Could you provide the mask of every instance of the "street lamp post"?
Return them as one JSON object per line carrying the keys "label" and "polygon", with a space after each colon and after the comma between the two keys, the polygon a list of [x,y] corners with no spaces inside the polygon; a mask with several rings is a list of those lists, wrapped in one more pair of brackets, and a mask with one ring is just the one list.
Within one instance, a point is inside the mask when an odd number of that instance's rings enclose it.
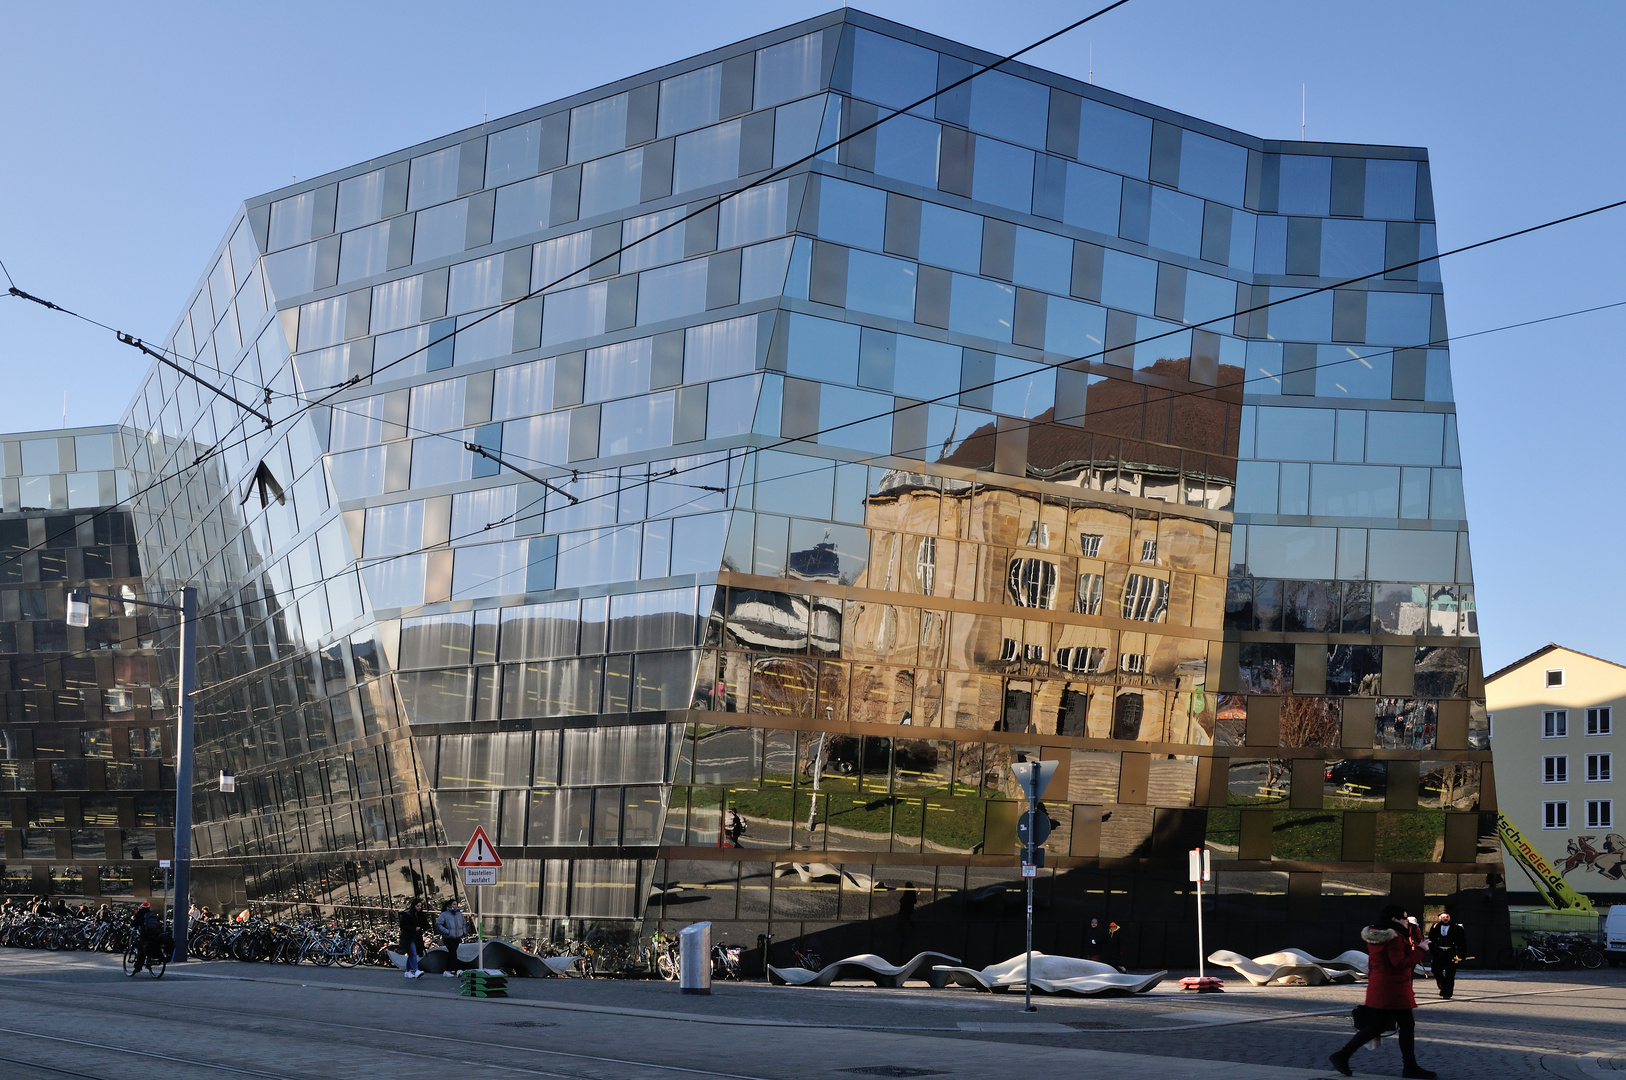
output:
{"label": "street lamp post", "polygon": [[189,586],[182,589],[182,604],[175,605],[79,590],[69,591],[66,623],[83,629],[89,625],[89,598],[96,598],[177,612],[180,618],[176,803],[172,862],[174,867],[174,901],[171,909],[174,944],[172,962],[186,962],[189,913],[194,723],[194,699],[197,688],[196,655],[197,618],[197,589]]}

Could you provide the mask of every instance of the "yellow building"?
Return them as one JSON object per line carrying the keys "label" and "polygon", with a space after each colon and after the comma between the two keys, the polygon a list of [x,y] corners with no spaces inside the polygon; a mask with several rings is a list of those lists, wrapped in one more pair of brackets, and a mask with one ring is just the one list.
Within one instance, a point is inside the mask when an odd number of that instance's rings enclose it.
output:
{"label": "yellow building", "polygon": [[[1626,707],[1626,667],[1551,643],[1489,676],[1486,689],[1496,767],[1496,799],[1501,811],[1533,842],[1578,893],[1611,896],[1626,893],[1626,826],[1617,821],[1614,758],[1620,753],[1626,766],[1626,736],[1614,724],[1614,711]],[[1519,900],[1534,889],[1515,874],[1508,881],[1510,899]]]}

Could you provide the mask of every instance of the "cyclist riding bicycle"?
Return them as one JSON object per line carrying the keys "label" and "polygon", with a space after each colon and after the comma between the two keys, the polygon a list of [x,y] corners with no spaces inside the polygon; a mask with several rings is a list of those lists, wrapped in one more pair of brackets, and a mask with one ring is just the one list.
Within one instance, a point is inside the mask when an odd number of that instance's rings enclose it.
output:
{"label": "cyclist riding bicycle", "polygon": [[139,936],[139,949],[132,973],[139,973],[144,966],[156,958],[162,948],[165,928],[163,920],[152,908],[149,902],[144,901],[133,915],[132,923]]}

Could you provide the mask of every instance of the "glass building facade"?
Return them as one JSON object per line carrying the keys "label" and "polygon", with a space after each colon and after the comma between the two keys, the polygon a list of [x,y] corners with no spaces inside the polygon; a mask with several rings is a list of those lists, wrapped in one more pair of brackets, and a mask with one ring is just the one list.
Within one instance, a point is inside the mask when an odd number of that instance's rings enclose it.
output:
{"label": "glass building facade", "polygon": [[0,670],[6,675],[5,714],[0,720],[0,824],[6,846],[0,864],[0,892],[90,899],[157,895],[163,888],[157,862],[172,855],[175,792],[172,701],[160,678],[157,619],[138,607],[95,599],[88,628],[68,627],[64,616],[68,590],[89,589],[106,595],[140,597],[144,588],[141,559],[127,502],[131,494],[127,455],[135,434],[115,426],[0,435]]}
{"label": "glass building facade", "polygon": [[1008,765],[1022,754],[1061,762],[1044,800],[1056,824],[1039,882],[1039,946],[1076,954],[1091,915],[1116,920],[1124,963],[1188,962],[1194,946],[1184,851],[1205,841],[1218,857],[1217,940],[1240,951],[1334,946],[1390,892],[1409,904],[1495,900],[1500,866],[1484,813],[1494,808],[1441,286],[1431,256],[1436,239],[1426,153],[1417,149],[1263,141],[1023,65],[1005,65],[805,162],[818,149],[994,60],[987,53],[844,10],[247,201],[166,343],[246,401],[267,402],[274,426],[156,366],[128,411],[133,522],[151,588],[200,587],[204,611],[197,776],[233,769],[236,792],[195,791],[199,901],[377,906],[459,890],[450,861],[480,823],[508,860],[485,904],[515,937],[666,928],[709,917],[741,944],[818,933],[824,954],[933,947],[981,964],[1019,951],[1017,799]]}

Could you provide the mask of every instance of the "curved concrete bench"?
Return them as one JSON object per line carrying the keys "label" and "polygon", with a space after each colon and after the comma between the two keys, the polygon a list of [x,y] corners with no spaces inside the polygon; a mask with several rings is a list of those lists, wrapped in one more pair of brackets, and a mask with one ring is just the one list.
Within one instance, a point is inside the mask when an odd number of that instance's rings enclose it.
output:
{"label": "curved concrete bench", "polygon": [[[1083,996],[1139,994],[1149,991],[1167,976],[1167,970],[1145,975],[1122,973],[1107,964],[1071,957],[1051,956],[1035,951],[1032,955],[1032,987],[1049,994],[1071,994]],[[960,967],[941,966],[934,969],[946,982],[990,992],[1004,992],[1025,987],[1027,979],[1026,953],[979,970]]]}
{"label": "curved concrete bench", "polygon": [[770,981],[777,985],[808,986],[828,986],[837,981],[847,979],[862,979],[872,981],[876,986],[901,987],[910,979],[922,978],[934,987],[941,987],[944,983],[934,977],[938,967],[933,966],[923,975],[919,970],[938,961],[957,962],[957,958],[934,952],[921,952],[901,966],[894,966],[876,954],[862,954],[830,963],[817,972],[798,967],[781,968],[768,966]]}
{"label": "curved concrete bench", "polygon": [[[484,966],[510,974],[527,977],[548,977],[562,972],[551,968],[546,960],[503,941],[489,938],[485,943]],[[478,942],[465,942],[460,945],[457,958],[453,960],[445,947],[435,947],[420,957],[419,968],[428,974],[440,974],[450,970],[454,972],[481,966],[480,948]],[[396,967],[404,970],[406,966],[406,955],[389,949],[387,954]],[[566,968],[579,957],[553,958],[567,960]]]}
{"label": "curved concrete bench", "polygon": [[1349,983],[1365,977],[1368,958],[1365,953],[1350,950],[1331,960],[1323,960],[1296,949],[1286,949],[1251,959],[1226,950],[1215,951],[1207,959],[1211,963],[1232,968],[1255,986],[1286,985],[1322,985],[1332,983]]}

